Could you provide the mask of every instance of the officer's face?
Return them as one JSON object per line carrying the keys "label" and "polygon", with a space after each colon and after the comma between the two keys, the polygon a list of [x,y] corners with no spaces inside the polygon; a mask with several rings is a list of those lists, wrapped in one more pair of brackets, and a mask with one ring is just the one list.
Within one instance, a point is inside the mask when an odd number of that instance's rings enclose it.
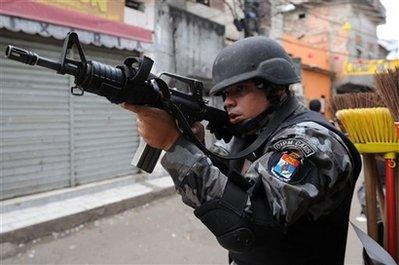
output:
{"label": "officer's face", "polygon": [[248,81],[240,83],[231,86],[226,89],[224,93],[224,105],[228,113],[230,122],[234,124],[238,123],[246,119],[253,118],[257,116],[265,110],[269,106],[269,102],[266,98],[265,92],[257,87],[252,81]]}

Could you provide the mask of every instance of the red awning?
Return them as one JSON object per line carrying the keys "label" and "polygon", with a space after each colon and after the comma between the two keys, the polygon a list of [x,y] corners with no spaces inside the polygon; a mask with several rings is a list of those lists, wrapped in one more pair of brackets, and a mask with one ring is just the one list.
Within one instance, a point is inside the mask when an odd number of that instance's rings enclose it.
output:
{"label": "red awning", "polygon": [[0,14],[25,18],[49,23],[64,26],[96,32],[144,42],[151,43],[152,41],[152,31],[132,25],[108,20],[72,11],[66,10],[56,7],[35,2],[34,0],[1,0],[0,7]]}

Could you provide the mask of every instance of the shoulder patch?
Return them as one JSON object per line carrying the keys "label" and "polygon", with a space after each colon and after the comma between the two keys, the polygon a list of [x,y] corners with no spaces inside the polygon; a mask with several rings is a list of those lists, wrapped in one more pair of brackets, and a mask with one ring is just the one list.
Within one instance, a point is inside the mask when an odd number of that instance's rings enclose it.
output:
{"label": "shoulder patch", "polygon": [[279,151],[288,150],[292,149],[301,151],[302,155],[306,157],[307,157],[315,153],[316,151],[310,144],[305,141],[301,139],[293,138],[289,139],[280,140],[273,144],[273,148]]}
{"label": "shoulder patch", "polygon": [[284,153],[280,158],[278,162],[272,169],[272,170],[276,177],[285,182],[290,182],[297,171],[300,166],[301,162],[299,160],[287,153]]}

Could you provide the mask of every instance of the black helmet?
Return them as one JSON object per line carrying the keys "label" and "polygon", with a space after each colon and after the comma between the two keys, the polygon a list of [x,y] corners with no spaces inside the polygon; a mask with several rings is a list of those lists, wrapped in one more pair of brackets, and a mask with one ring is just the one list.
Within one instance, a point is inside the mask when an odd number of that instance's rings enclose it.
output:
{"label": "black helmet", "polygon": [[273,84],[280,85],[288,85],[300,82],[300,79],[296,73],[292,60],[282,47],[275,41],[269,38],[260,36],[256,36],[240,40],[225,48],[218,54],[213,65],[212,73],[214,85],[210,91],[211,96],[219,94],[227,87],[236,83],[255,78],[264,80]]}

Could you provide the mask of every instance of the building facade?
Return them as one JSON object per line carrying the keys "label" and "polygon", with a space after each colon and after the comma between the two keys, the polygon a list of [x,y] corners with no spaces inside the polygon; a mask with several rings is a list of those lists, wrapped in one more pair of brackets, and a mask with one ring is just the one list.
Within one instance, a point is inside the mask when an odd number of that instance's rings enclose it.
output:
{"label": "building facade", "polygon": [[[351,1],[332,0],[328,1],[307,0],[292,1],[290,10],[284,13],[282,26],[284,34],[279,37],[287,49],[295,56],[299,56],[304,63],[303,80],[305,100],[309,101],[315,98],[321,99],[326,102],[325,109],[327,116],[331,117],[332,113],[329,104],[330,98],[334,93],[341,92],[343,87],[348,88],[345,92],[355,92],[357,87],[373,87],[373,73],[366,75],[357,75],[347,72],[348,66],[372,60],[385,60],[384,52],[379,44],[376,32],[377,26],[385,22],[385,10],[379,0]],[[321,80],[316,82],[312,80]]]}
{"label": "building facade", "polygon": [[[5,199],[50,190],[74,186],[82,184],[136,173],[137,169],[130,166],[130,162],[138,145],[138,139],[134,116],[118,106],[111,104],[104,98],[86,93],[81,97],[71,96],[70,89],[74,83],[74,76],[58,75],[53,71],[36,66],[34,67],[3,58],[0,63],[1,81],[1,199]],[[4,52],[9,44],[33,51],[41,56],[57,61],[60,56],[64,39],[68,31],[77,31],[88,60],[94,60],[111,65],[121,64],[125,57],[151,54],[153,42],[153,24],[149,15],[147,24],[135,25],[125,15],[136,11],[126,7],[124,1],[81,1],[77,0],[63,1],[4,1],[0,6],[0,49]],[[76,58],[76,51],[72,51],[71,56]]]}
{"label": "building facade", "polygon": [[[138,169],[129,165],[140,142],[134,116],[119,107],[110,103],[104,98],[86,93],[81,97],[71,96],[70,89],[74,83],[74,76],[57,75],[54,71],[5,59],[0,61],[0,69],[2,81],[1,92],[1,199],[5,199],[62,188],[128,175],[136,175]],[[60,56],[64,38],[69,31],[77,32],[88,60],[93,60],[111,65],[120,65],[126,57],[147,55],[155,61],[152,73],[169,72],[202,80],[206,88],[205,96],[211,85],[211,68],[216,55],[225,45],[226,41],[231,41],[244,37],[244,31],[238,31],[234,24],[234,18],[243,18],[242,7],[236,6],[236,1],[211,1],[101,0],[74,0],[64,1],[38,0],[32,1],[17,0],[4,2],[0,6],[0,48],[4,51],[9,44],[36,52],[41,56],[57,61]],[[77,51],[73,50],[69,56],[78,59]],[[221,106],[219,101],[210,104]]]}

